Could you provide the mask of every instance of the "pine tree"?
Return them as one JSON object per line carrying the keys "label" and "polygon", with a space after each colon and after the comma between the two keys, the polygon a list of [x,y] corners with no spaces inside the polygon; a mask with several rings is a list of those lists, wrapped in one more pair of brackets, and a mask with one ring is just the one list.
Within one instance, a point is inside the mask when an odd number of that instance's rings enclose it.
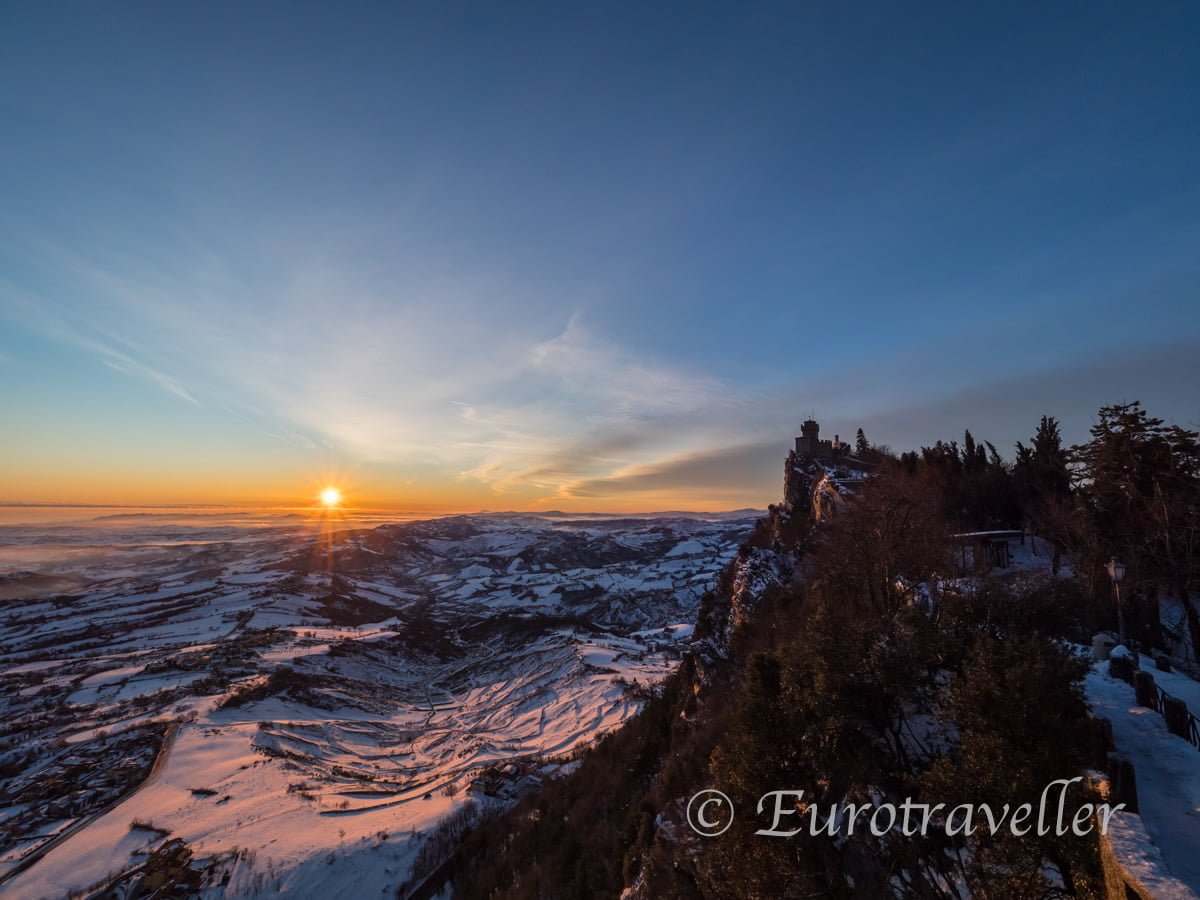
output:
{"label": "pine tree", "polygon": [[860,457],[866,456],[870,450],[870,445],[865,436],[863,429],[861,427],[857,429],[855,443],[855,453]]}
{"label": "pine tree", "polygon": [[1074,510],[1068,454],[1062,445],[1058,422],[1054,417],[1042,416],[1029,447],[1020,442],[1016,443],[1016,459],[1013,470],[1016,488],[1020,495],[1026,518],[1032,530],[1052,543],[1054,552],[1052,568],[1057,573],[1063,552],[1070,540]]}
{"label": "pine tree", "polygon": [[962,454],[964,467],[969,471],[975,468],[976,462],[976,444],[970,430],[964,431],[964,442]]}
{"label": "pine tree", "polygon": [[1031,450],[1037,488],[1042,495],[1057,497],[1065,496],[1070,490],[1070,477],[1067,454],[1062,445],[1058,422],[1054,417],[1042,416],[1037,430],[1033,438]]}
{"label": "pine tree", "polygon": [[1200,585],[1200,457],[1200,434],[1149,416],[1137,401],[1101,408],[1089,442],[1071,448],[1070,459],[1082,504],[1080,527],[1092,574],[1100,590],[1107,586],[1100,567],[1112,554],[1121,557],[1127,565],[1125,597],[1142,597],[1151,633],[1158,628],[1157,592],[1166,587],[1183,602],[1192,634],[1193,647],[1200,647],[1200,621],[1189,599]]}

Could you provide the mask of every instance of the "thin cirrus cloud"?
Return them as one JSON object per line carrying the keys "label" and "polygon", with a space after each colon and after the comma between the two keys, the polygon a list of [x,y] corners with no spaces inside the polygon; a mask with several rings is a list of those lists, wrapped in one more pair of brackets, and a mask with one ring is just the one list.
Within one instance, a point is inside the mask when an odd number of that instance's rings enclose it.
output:
{"label": "thin cirrus cloud", "polygon": [[294,357],[239,368],[242,386],[265,394],[264,401],[304,429],[316,432],[360,459],[385,464],[434,463],[454,469],[457,479],[480,481],[501,492],[521,488],[554,489],[566,479],[609,466],[620,467],[694,437],[716,409],[731,402],[731,392],[717,380],[634,359],[572,319],[559,334],[545,341],[518,329],[502,335],[428,322],[418,325],[402,312],[390,318],[376,315],[368,328],[351,327],[312,352],[322,361],[311,370]]}
{"label": "thin cirrus cloud", "polygon": [[[638,359],[626,350],[593,334],[575,315],[559,335],[531,347],[524,361],[513,369],[508,383],[475,417],[500,424],[499,432],[481,446],[485,458],[462,476],[479,478],[501,491],[526,484],[558,492],[568,482],[615,472],[631,465],[648,463],[691,445],[722,442],[741,401],[733,389],[717,379],[657,362]],[[513,404],[503,398],[523,395],[527,400]]]}
{"label": "thin cirrus cloud", "polygon": [[153,385],[190,405],[209,406],[303,449],[325,448],[350,459],[402,472],[417,465],[444,477],[531,500],[569,495],[569,484],[608,477],[706,447],[717,448],[732,441],[746,400],[721,380],[635,354],[596,333],[576,314],[547,338],[543,322],[514,321],[500,328],[475,313],[479,299],[456,297],[398,303],[328,271],[303,272],[272,300],[248,304],[201,277],[172,279],[156,271],[134,280],[89,264],[74,269],[93,301],[87,305],[27,296],[9,308],[50,337],[90,355],[109,368]]}
{"label": "thin cirrus cloud", "polygon": [[142,363],[125,353],[99,342],[84,342],[83,346],[93,350],[103,363],[114,370],[131,376],[148,379],[169,393],[194,405],[199,405],[198,401],[177,380],[166,374]]}
{"label": "thin cirrus cloud", "polygon": [[786,445],[777,440],[764,440],[693,453],[687,453],[643,465],[634,466],[609,476],[583,479],[563,484],[559,495],[565,499],[579,499],[647,495],[657,497],[698,495],[718,502],[732,501],[749,496],[771,496],[781,483]]}
{"label": "thin cirrus cloud", "polygon": [[[140,347],[104,326],[71,309],[41,302],[37,298],[8,281],[0,278],[0,300],[4,301],[0,313],[7,313],[7,317],[22,322],[54,340],[74,347],[94,357],[108,368],[135,378],[148,380],[170,394],[193,405],[201,405],[179,379],[139,358]],[[7,358],[0,352],[0,362]]]}

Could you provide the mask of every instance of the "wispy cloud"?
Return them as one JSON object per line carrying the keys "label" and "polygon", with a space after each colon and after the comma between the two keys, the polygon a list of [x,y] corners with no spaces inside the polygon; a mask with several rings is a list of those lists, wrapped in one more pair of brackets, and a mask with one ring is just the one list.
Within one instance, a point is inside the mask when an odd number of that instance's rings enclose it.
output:
{"label": "wispy cloud", "polygon": [[564,498],[606,498],[628,496],[671,496],[688,495],[712,498],[758,496],[769,496],[780,487],[783,449],[778,441],[770,440],[675,456],[648,464],[633,466],[607,476],[570,482],[561,486],[560,496]]}
{"label": "wispy cloud", "polygon": [[[558,335],[532,345],[524,362],[509,374],[507,388],[478,406],[475,420],[491,423],[498,430],[482,449],[483,459],[463,474],[489,483],[501,491],[529,484],[557,495],[565,483],[587,477],[601,477],[696,445],[722,441],[740,401],[733,388],[716,379],[656,360],[642,359],[623,347],[595,335],[575,314]],[[513,403],[512,396],[536,399]]]}
{"label": "wispy cloud", "polygon": [[[55,340],[75,347],[93,356],[110,369],[135,378],[144,379],[184,401],[199,406],[199,402],[179,379],[135,355],[138,351],[136,344],[117,335],[102,321],[95,321],[93,316],[80,314],[69,305],[54,305],[34,296],[5,280],[0,280],[0,314],[6,313],[11,317]],[[125,349],[119,349],[115,344],[121,344]],[[5,357],[0,352],[0,362]]]}
{"label": "wispy cloud", "polygon": [[578,314],[571,317],[563,331],[552,339],[537,344],[529,354],[534,371],[559,382],[575,398],[588,397],[598,401],[606,410],[636,417],[666,413],[685,414],[736,401],[733,391],[716,379],[697,373],[689,373],[654,362],[639,359],[621,348],[594,335],[585,328]]}
{"label": "wispy cloud", "polygon": [[166,391],[194,405],[200,405],[198,401],[174,378],[132,358],[126,354],[98,342],[86,342],[97,354],[102,362],[113,370],[135,377],[148,379]]}
{"label": "wispy cloud", "polygon": [[207,273],[116,270],[66,255],[54,257],[57,266],[71,269],[96,302],[86,305],[24,296],[25,317],[53,337],[92,353],[112,369],[146,380],[190,403],[208,405],[257,422],[264,431],[300,447],[328,446],[348,457],[398,469],[420,465],[497,491],[556,497],[571,483],[602,478],[701,448],[716,448],[736,439],[746,398],[717,378],[631,351],[593,331],[577,313],[548,334],[545,319],[488,316],[489,307],[512,300],[469,283],[416,286],[409,295],[352,276],[327,261],[299,266],[273,292],[245,303],[244,286]]}

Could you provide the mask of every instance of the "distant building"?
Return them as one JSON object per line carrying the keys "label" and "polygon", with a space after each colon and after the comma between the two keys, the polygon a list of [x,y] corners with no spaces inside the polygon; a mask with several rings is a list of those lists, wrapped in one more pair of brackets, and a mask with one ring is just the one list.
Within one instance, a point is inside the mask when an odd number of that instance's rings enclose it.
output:
{"label": "distant building", "polygon": [[878,464],[878,459],[855,456],[853,445],[843,443],[836,434],[832,441],[820,439],[818,423],[810,418],[802,423],[800,436],[795,438],[795,449],[789,452],[784,469],[784,507],[793,510],[810,508],[813,519],[826,518],[845,503],[845,498],[855,496]]}
{"label": "distant building", "polygon": [[1011,543],[1015,541],[1024,544],[1024,530],[1011,529],[971,532],[958,534],[951,536],[958,544],[956,562],[959,573],[964,575],[979,572],[985,573],[995,568],[1008,569],[1012,563]]}
{"label": "distant building", "polygon": [[819,435],[819,424],[811,418],[803,422],[801,428],[801,435],[795,438],[795,448],[797,455],[830,463],[837,461],[848,452],[848,445],[842,443],[836,434],[833,440],[820,440]]}

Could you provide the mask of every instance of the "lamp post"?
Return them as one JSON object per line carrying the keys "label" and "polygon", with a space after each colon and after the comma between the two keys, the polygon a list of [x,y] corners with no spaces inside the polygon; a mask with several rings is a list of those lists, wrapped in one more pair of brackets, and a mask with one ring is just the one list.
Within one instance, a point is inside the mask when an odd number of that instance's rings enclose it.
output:
{"label": "lamp post", "polygon": [[1126,639],[1126,633],[1124,613],[1120,593],[1120,585],[1126,573],[1126,565],[1113,556],[1105,567],[1111,579],[1115,592],[1118,615],[1120,644],[1125,645]]}

